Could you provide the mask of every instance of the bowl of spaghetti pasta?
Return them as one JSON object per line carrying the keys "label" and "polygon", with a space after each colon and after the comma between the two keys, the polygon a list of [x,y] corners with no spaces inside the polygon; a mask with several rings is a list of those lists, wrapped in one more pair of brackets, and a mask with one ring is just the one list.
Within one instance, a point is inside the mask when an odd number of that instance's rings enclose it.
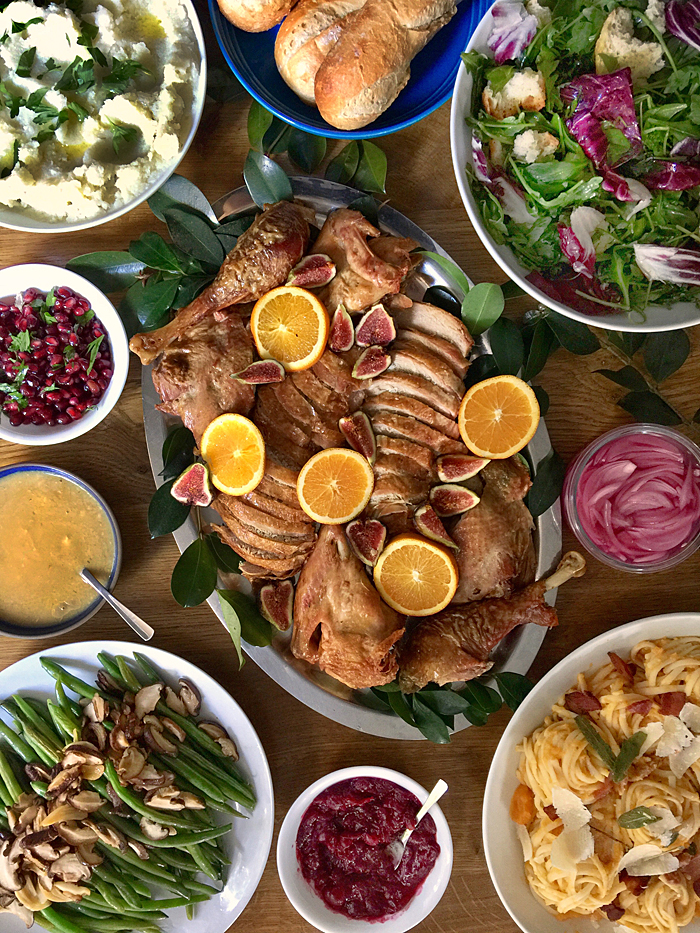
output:
{"label": "bowl of spaghetti pasta", "polygon": [[524,700],[504,732],[491,765],[484,796],[483,829],[485,855],[494,886],[507,911],[525,933],[598,933],[615,928],[641,933],[700,933],[700,614],[687,613],[650,617],[617,627],[584,644],[549,671]]}

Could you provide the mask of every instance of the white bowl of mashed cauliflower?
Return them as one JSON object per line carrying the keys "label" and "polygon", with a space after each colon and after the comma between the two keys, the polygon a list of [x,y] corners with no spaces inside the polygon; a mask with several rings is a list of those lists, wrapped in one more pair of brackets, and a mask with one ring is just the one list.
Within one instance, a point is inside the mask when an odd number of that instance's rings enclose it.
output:
{"label": "white bowl of mashed cauliflower", "polygon": [[82,229],[114,219],[148,198],[177,167],[194,137],[205,101],[206,65],[203,35],[191,0],[63,0],[40,6],[31,0],[14,0],[0,12],[0,226],[53,233]]}

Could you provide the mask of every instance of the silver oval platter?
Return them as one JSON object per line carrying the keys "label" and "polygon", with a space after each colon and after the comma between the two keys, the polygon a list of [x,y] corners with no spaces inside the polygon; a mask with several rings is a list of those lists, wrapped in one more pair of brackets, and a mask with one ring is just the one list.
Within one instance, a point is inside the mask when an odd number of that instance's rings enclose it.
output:
{"label": "silver oval platter", "polygon": [[[361,732],[390,738],[414,740],[422,737],[418,731],[391,713],[369,707],[363,697],[364,691],[352,690],[314,667],[293,657],[289,647],[291,632],[278,634],[269,647],[259,648],[242,643],[246,654],[278,684],[304,704],[331,719]],[[161,451],[166,434],[178,420],[155,409],[160,400],[153,387],[150,366],[143,369],[142,388],[146,441],[155,482],[160,486],[163,466]],[[547,629],[534,625],[525,625],[512,632],[494,651],[494,672],[506,670],[524,674],[535,659]],[[291,180],[295,197],[315,210],[319,228],[330,210],[348,205],[358,197],[358,190],[320,178],[296,177]],[[558,499],[554,506],[535,520],[535,540],[538,578],[552,570],[561,555],[561,512]],[[380,209],[380,225],[383,231],[396,236],[414,238],[421,248],[451,258],[431,237],[396,210],[386,206]],[[429,286],[440,285],[460,295],[460,288],[436,262],[426,257],[412,274],[408,294],[418,301]],[[219,219],[231,219],[256,208],[246,188],[242,186],[215,203],[213,209]],[[545,423],[541,418],[536,434],[524,452],[534,473],[552,449]],[[196,539],[198,532],[195,519],[191,518],[173,534],[181,553]],[[217,595],[207,601],[224,625]],[[487,336],[477,339],[476,352],[483,352],[489,346]],[[470,723],[461,715],[456,718],[455,731],[466,728]],[[557,593],[553,590],[547,594],[547,601],[553,604]],[[248,585],[240,576],[240,589]],[[218,518],[212,509],[211,521]]]}

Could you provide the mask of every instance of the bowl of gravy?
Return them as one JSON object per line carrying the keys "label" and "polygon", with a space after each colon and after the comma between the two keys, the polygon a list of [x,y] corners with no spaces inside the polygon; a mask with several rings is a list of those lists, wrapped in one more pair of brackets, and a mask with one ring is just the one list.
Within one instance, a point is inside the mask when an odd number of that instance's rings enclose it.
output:
{"label": "bowl of gravy", "polygon": [[85,622],[99,609],[104,601],[78,575],[86,566],[109,591],[115,586],[121,563],[121,537],[113,514],[106,502],[92,487],[73,474],[55,467],[37,464],[19,464],[0,469],[0,634],[26,638],[38,638],[65,632]]}

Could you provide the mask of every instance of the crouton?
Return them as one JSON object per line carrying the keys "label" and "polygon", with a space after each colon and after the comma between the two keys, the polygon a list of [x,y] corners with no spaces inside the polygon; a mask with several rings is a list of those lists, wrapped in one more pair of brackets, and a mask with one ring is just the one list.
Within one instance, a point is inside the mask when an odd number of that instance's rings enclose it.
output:
{"label": "crouton", "polygon": [[665,0],[648,0],[646,14],[648,18],[657,29],[662,33],[666,30],[665,9]]}
{"label": "crouton", "polygon": [[554,153],[558,147],[558,139],[549,132],[541,132],[533,130],[526,130],[514,138],[513,155],[520,162],[533,163]]}
{"label": "crouton", "polygon": [[631,12],[627,8],[617,7],[607,16],[595,46],[596,74],[607,74],[627,67],[631,69],[632,85],[637,85],[665,66],[663,50],[657,42],[644,42],[634,37],[634,30]]}
{"label": "crouton", "polygon": [[544,76],[538,71],[536,72],[526,67],[523,71],[517,72],[510,78],[501,91],[494,94],[489,81],[482,94],[482,101],[484,108],[488,114],[498,120],[517,115],[520,110],[539,111],[544,108],[546,101]]}
{"label": "crouton", "polygon": [[499,140],[492,138],[489,141],[489,153],[492,163],[498,166],[502,166],[504,162],[503,145]]}
{"label": "crouton", "polygon": [[[536,19],[540,28],[551,23],[552,19],[552,14],[550,9],[542,5],[536,0],[527,0],[525,7],[528,14],[535,16]],[[649,2],[661,2],[661,0],[649,0]]]}

